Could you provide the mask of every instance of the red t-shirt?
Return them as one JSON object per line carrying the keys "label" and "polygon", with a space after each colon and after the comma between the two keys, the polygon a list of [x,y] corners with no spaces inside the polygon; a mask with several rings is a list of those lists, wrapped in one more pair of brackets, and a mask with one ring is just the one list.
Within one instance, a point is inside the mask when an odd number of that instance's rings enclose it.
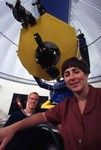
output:
{"label": "red t-shirt", "polygon": [[95,88],[91,86],[88,94],[86,106],[84,111],[83,115],[81,115],[80,110],[75,97],[73,97],[60,103],[53,108],[45,112],[45,114],[48,120],[49,121],[56,124],[62,124],[61,134],[63,139],[64,143],[65,150],[100,150],[101,148],[101,117],[100,119],[101,113],[101,89],[99,88]]}

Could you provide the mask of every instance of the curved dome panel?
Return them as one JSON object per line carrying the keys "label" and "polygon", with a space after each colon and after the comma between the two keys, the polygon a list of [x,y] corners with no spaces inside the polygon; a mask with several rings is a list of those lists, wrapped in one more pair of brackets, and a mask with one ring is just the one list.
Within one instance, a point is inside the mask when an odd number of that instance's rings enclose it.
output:
{"label": "curved dome panel", "polygon": [[[71,2],[70,13],[70,22],[69,22],[72,26],[76,28],[76,30],[80,29],[82,33],[84,33],[87,42],[89,53],[91,65],[91,73],[89,77],[91,78],[100,77],[101,75],[101,61],[100,63],[101,55],[101,49],[100,51],[101,45],[101,1],[99,0],[73,0],[69,2]],[[5,5],[6,0],[0,0],[0,72],[14,76],[23,78],[28,79],[32,79],[33,81],[33,78],[22,65],[18,57],[16,52],[18,48],[20,31],[22,27],[20,23],[16,21],[14,17],[13,16],[12,11]],[[38,17],[38,13],[36,7],[37,6],[32,6],[33,1],[35,0],[24,1],[26,0],[21,0],[21,4],[35,16]],[[7,2],[14,4],[15,4],[16,1],[11,0],[7,0]]]}
{"label": "curved dome panel", "polygon": [[89,54],[91,66],[91,72],[89,77],[92,78],[100,77],[101,75],[101,61],[100,63],[101,57],[101,24],[101,1],[97,0],[72,0],[71,9],[70,20],[70,24],[76,28],[76,30],[78,30],[80,29],[84,34],[87,42]]}

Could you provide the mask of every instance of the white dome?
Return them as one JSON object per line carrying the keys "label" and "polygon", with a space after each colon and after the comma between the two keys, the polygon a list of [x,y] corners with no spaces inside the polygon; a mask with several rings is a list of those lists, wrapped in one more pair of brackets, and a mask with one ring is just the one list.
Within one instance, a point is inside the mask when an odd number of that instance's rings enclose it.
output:
{"label": "white dome", "polygon": [[[91,73],[89,77],[92,78],[97,79],[95,78],[100,79],[101,73],[101,65],[100,61],[101,57],[101,11],[101,1],[99,0],[72,0],[71,2],[69,18],[69,23],[76,28],[76,30],[80,29],[82,33],[84,33],[88,46],[89,53],[91,65]],[[29,80],[34,81],[33,77],[29,74],[27,70],[23,67],[18,57],[17,56],[16,52],[18,48],[20,31],[22,27],[19,21],[18,23],[13,16],[12,11],[6,6],[5,2],[9,2],[13,4],[17,1],[9,0],[0,0],[0,75],[1,77],[5,76],[7,78],[8,75],[18,77],[14,79],[20,78]],[[36,7],[31,5],[34,1],[35,0],[31,0],[25,1],[26,0],[21,0],[21,4],[35,16],[38,17],[38,13]]]}

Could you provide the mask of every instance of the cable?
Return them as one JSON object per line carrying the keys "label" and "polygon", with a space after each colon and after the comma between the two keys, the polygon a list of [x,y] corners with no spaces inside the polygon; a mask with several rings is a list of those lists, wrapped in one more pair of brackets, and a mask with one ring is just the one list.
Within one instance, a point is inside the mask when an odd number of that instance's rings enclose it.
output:
{"label": "cable", "polygon": [[97,41],[101,38],[101,36],[98,37],[98,38],[88,45],[88,47],[95,43]]}
{"label": "cable", "polygon": [[[88,47],[95,43],[97,41],[101,38],[101,36],[98,37],[98,38],[91,43],[87,45]],[[76,33],[78,33],[78,31],[81,35],[81,30],[79,28]]]}
{"label": "cable", "polygon": [[3,35],[4,39],[5,38],[13,44],[18,47],[18,45],[11,40],[0,31],[0,34]]}
{"label": "cable", "polygon": [[54,131],[52,129],[49,125],[45,124],[39,124],[38,126],[42,128],[46,128],[51,134],[56,146],[57,150],[62,150],[61,143],[60,144],[56,136],[55,135]]}

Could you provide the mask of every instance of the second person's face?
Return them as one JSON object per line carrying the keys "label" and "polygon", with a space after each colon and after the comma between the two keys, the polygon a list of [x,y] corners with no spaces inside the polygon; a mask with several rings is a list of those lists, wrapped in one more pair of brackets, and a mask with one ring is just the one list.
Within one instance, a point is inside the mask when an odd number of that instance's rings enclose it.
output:
{"label": "second person's face", "polygon": [[39,99],[39,96],[36,94],[31,94],[30,96],[29,94],[28,101],[28,107],[31,109],[35,108],[38,103]]}
{"label": "second person's face", "polygon": [[72,68],[67,68],[69,69],[65,70],[64,75],[64,79],[66,83],[67,86],[74,92],[78,93],[82,92],[87,84],[87,77],[82,70],[77,67],[70,67]]}

